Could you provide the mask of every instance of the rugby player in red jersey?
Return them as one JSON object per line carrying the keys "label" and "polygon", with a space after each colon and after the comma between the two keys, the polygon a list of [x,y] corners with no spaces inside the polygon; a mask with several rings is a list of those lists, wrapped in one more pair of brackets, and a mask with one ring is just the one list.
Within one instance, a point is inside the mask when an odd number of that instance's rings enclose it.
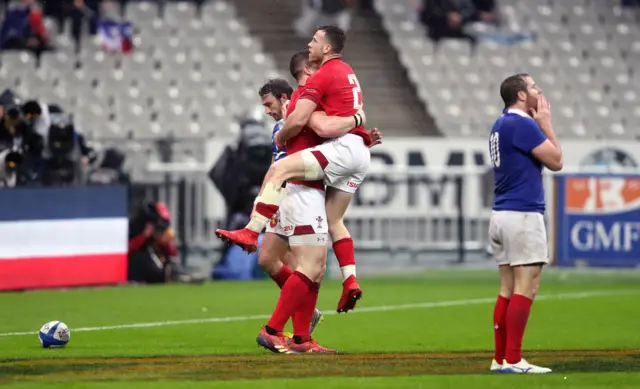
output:
{"label": "rugby player in red jersey", "polygon": [[[237,231],[216,230],[216,234],[222,239],[237,244],[248,251],[255,251],[258,235],[278,210],[284,194],[282,185],[286,180],[295,179],[310,181],[323,180],[331,190],[337,193],[330,198],[337,204],[331,208],[336,211],[336,216],[328,218],[334,222],[330,228],[337,239],[334,243],[336,250],[347,254],[350,258],[349,264],[340,267],[347,271],[354,264],[353,243],[343,221],[343,217],[355,191],[364,179],[370,163],[370,154],[368,149],[371,139],[363,127],[362,96],[358,81],[351,67],[340,59],[345,41],[344,32],[337,27],[327,26],[318,29],[309,45],[309,59],[320,64],[319,70],[310,77],[301,95],[296,108],[292,108],[284,127],[273,137],[279,147],[301,132],[315,111],[320,108],[329,116],[351,117],[354,121],[354,129],[345,134],[316,131],[322,137],[339,137],[315,147],[301,151],[273,164],[266,176],[264,188],[258,199],[253,217],[245,229]],[[352,309],[362,293],[353,273],[343,283],[343,294],[338,307],[338,312]],[[314,264],[309,271],[315,275],[326,266],[323,258],[321,262]]]}
{"label": "rugby player in red jersey", "polygon": [[[292,199],[284,200],[278,212],[267,226],[266,233],[259,251],[259,263],[281,288],[293,273],[291,269],[296,267],[295,257],[289,248],[289,242],[295,245],[300,238],[295,238],[300,223],[314,223],[319,221],[308,219],[302,222],[299,215],[291,215],[291,211],[301,213],[297,206],[304,200],[312,200],[317,198],[315,189],[324,189],[324,182],[296,181],[289,181],[292,190]],[[314,307],[317,300],[317,288],[313,288],[308,297],[293,314],[294,327],[294,344],[285,348],[285,339],[276,330],[276,335],[262,334],[258,337],[258,343],[274,352],[325,352],[332,351],[321,348],[312,340],[300,345],[295,342],[310,338],[311,333],[323,315]],[[314,68],[308,64],[308,51],[295,53],[290,62],[290,73],[298,81],[299,87],[288,100],[291,89],[284,79],[271,79],[261,88],[259,93],[268,114],[278,121],[274,129],[274,135],[280,130],[281,120],[285,114],[281,108],[291,101],[294,106]],[[325,128],[334,131],[346,131],[353,127],[352,118],[328,117],[325,112],[316,111],[308,122],[311,129]],[[292,154],[308,146],[302,140],[314,141],[317,145],[325,141],[313,133],[303,138],[295,137],[288,146],[286,154]],[[368,132],[374,141],[372,145],[379,144],[382,138],[376,128]],[[274,161],[283,158],[281,150],[273,146]],[[310,205],[320,206],[310,201],[306,205],[303,213],[312,215]],[[309,328],[305,326],[310,310],[314,310]],[[312,189],[297,188],[301,185]],[[316,232],[322,231],[318,225]],[[311,193],[305,195],[306,190]]]}

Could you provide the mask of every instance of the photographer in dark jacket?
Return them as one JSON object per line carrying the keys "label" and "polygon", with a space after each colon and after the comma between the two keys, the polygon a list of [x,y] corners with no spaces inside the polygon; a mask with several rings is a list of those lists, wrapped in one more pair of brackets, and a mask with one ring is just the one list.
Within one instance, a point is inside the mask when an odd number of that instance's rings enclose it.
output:
{"label": "photographer in dark jacket", "polygon": [[163,283],[169,281],[172,273],[172,264],[170,258],[178,255],[175,242],[174,233],[171,227],[171,215],[165,204],[158,202],[145,202],[138,208],[129,222],[129,253],[128,258],[129,280],[148,283]]}

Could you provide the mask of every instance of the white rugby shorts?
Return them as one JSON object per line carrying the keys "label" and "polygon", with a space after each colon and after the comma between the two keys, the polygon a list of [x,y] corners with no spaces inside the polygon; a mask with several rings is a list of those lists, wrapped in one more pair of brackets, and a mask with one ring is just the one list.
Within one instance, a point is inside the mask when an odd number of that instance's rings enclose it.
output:
{"label": "white rugby shorts", "polygon": [[328,243],[328,228],[325,205],[325,191],[301,185],[287,183],[285,190],[285,194],[283,198],[278,211],[266,226],[266,232],[273,233],[282,236],[288,240],[291,246],[326,246]]}
{"label": "white rugby shorts", "polygon": [[498,265],[505,265],[516,266],[540,263],[549,264],[547,236],[543,215],[537,212],[497,211],[493,211],[490,220],[489,235],[494,257]]}
{"label": "white rugby shorts", "polygon": [[354,193],[364,180],[370,165],[370,151],[360,136],[348,133],[340,137],[328,141],[322,144],[308,150],[313,154],[320,164],[323,169],[324,174],[323,178],[325,185],[335,188],[348,193]]}

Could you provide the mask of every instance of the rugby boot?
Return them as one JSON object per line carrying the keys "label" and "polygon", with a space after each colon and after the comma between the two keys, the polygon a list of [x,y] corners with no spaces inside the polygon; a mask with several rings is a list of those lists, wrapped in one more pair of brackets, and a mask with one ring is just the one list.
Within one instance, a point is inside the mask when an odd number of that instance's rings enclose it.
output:
{"label": "rugby boot", "polygon": [[241,248],[248,253],[252,253],[256,251],[258,246],[258,240],[259,234],[251,230],[244,228],[244,229],[232,231],[228,231],[220,229],[215,230],[216,236],[226,243],[229,244],[233,244],[237,245]]}
{"label": "rugby boot", "polygon": [[490,371],[493,372],[498,372],[502,369],[503,365],[499,363],[494,359],[493,359],[490,367]]}
{"label": "rugby boot", "polygon": [[521,359],[518,363],[514,364],[510,364],[505,361],[500,372],[503,373],[528,374],[544,374],[551,373],[552,369],[531,364],[524,359]]}
{"label": "rugby boot", "polygon": [[256,339],[258,345],[266,349],[275,353],[291,354],[292,352],[289,347],[290,339],[285,336],[281,331],[275,335],[270,335],[266,330],[266,328],[263,328]]}
{"label": "rugby boot", "polygon": [[309,339],[311,340],[298,344],[291,340],[290,339],[288,346],[290,351],[295,354],[306,353],[338,353],[338,351],[325,348],[319,345],[315,339]]}
{"label": "rugby boot", "polygon": [[356,302],[361,298],[363,293],[358,284],[356,279],[354,275],[350,275],[343,283],[343,291],[337,307],[337,313],[346,312],[355,308]]}

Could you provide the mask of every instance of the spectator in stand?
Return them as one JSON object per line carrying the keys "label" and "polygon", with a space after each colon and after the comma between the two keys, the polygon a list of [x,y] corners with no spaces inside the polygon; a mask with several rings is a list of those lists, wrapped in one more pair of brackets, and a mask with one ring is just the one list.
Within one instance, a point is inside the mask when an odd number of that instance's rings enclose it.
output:
{"label": "spectator in stand", "polygon": [[309,40],[318,25],[336,25],[344,31],[348,31],[351,23],[351,12],[354,5],[356,4],[356,0],[302,0],[302,11],[301,16],[294,22],[294,28],[299,37]]}
{"label": "spectator in stand", "polygon": [[428,29],[428,36],[436,43],[445,38],[467,39],[473,46],[477,41],[476,36],[467,32],[464,27],[470,23],[479,21],[487,23],[496,23],[498,19],[495,0],[423,0],[423,6],[420,11],[420,19]]}
{"label": "spectator in stand", "polygon": [[9,8],[6,14],[5,19],[0,32],[0,49],[5,50],[31,50],[39,56],[43,51],[50,49],[50,43],[49,36],[44,23],[44,19],[42,11],[37,7],[34,0],[21,0],[20,3]]}
{"label": "spectator in stand", "polygon": [[[71,36],[75,46],[75,52],[79,54],[81,47],[83,21],[86,19],[95,20],[95,11],[86,5],[84,0],[73,0],[72,6],[68,14],[71,21]],[[93,26],[94,23],[90,23],[91,29],[90,28],[91,33],[95,33]]]}

